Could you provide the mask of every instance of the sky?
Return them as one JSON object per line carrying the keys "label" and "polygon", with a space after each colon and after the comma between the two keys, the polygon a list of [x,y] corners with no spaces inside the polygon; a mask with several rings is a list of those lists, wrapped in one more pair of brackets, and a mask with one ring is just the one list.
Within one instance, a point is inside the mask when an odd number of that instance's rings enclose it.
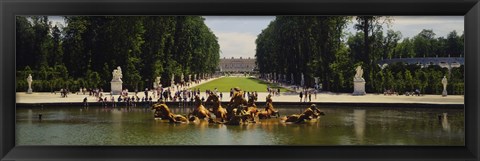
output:
{"label": "sky", "polygon": [[[256,37],[260,34],[262,30],[266,28],[271,21],[275,19],[275,16],[204,16],[206,25],[207,25],[217,37],[221,52],[220,55],[221,58],[229,58],[233,57],[237,58],[241,57],[246,58],[250,57],[254,59],[256,45],[255,43]],[[464,30],[464,16],[392,16],[393,19],[391,27],[386,26],[382,27],[385,31],[389,29],[402,32],[402,39],[407,37],[411,38],[419,33],[423,29],[432,29],[436,36],[437,37],[446,37],[449,32],[456,30],[458,35],[462,34]],[[63,17],[53,16],[48,19],[52,20],[54,25],[58,23],[64,26]],[[355,34],[356,30],[352,28],[357,21],[353,20],[348,25],[345,32]]]}
{"label": "sky", "polygon": [[267,27],[270,22],[276,18],[273,16],[204,16],[206,25],[212,30],[217,37],[221,52],[220,55],[221,58],[229,58],[233,57],[238,58],[240,57],[247,58],[249,57],[254,58],[256,46],[255,42],[257,35],[259,35],[263,29]]}

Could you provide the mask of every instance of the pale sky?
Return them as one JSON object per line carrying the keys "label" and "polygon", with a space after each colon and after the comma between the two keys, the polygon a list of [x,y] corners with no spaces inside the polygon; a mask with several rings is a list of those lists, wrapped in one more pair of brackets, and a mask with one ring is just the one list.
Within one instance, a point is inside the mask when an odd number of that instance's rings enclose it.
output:
{"label": "pale sky", "polygon": [[[253,58],[255,55],[255,50],[256,46],[255,41],[258,34],[267,27],[270,22],[275,19],[275,16],[204,16],[206,25],[209,27],[218,38],[221,52],[220,56],[221,58],[242,57],[246,58],[249,57]],[[436,36],[434,37],[446,37],[449,32],[456,30],[458,35],[462,34],[464,30],[464,16],[391,16],[394,20],[390,28],[391,30],[402,32],[402,39],[407,37],[411,38],[419,33],[423,29],[432,29]],[[352,33],[358,32],[352,27],[357,21],[353,19],[347,27],[346,32],[354,34]],[[51,24],[61,23],[63,26],[63,18],[53,16],[49,18],[54,22]],[[385,32],[389,28],[385,25],[384,28]]]}

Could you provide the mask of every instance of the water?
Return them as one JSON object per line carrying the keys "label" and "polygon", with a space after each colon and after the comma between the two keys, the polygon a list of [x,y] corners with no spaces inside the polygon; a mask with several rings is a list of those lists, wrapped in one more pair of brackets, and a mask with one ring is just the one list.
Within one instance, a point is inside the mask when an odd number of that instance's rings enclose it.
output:
{"label": "water", "polygon": [[[326,114],[315,123],[299,124],[285,124],[274,118],[266,120],[261,120],[257,123],[237,126],[231,125],[208,124],[205,120],[198,123],[173,124],[160,120],[154,120],[152,111],[139,108],[128,110],[124,108],[110,109],[92,107],[85,109],[78,107],[45,107],[43,111],[37,108],[18,108],[16,115],[16,145],[455,145],[463,146],[465,141],[464,116],[463,109],[425,108],[394,108],[386,107],[382,108],[332,107],[320,107]],[[295,113],[301,113],[305,107],[285,106],[275,106],[282,116]],[[174,113],[183,114],[189,112],[186,108],[171,107]],[[38,120],[38,113],[42,113],[42,121]],[[437,118],[447,112],[447,117]]]}

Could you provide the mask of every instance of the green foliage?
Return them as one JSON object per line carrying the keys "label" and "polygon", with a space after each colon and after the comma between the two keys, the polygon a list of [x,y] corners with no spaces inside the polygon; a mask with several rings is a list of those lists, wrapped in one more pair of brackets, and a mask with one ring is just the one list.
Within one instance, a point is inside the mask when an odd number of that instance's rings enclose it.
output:
{"label": "green foliage", "polygon": [[405,81],[406,89],[410,89],[413,90],[414,88],[413,76],[412,75],[410,71],[408,70],[405,71],[405,77],[404,75]]}
{"label": "green foliage", "polygon": [[113,78],[111,73],[118,65],[122,67],[124,87],[130,89],[142,89],[146,87],[151,88],[152,82],[157,76],[162,76],[161,83],[165,86],[170,85],[170,78],[173,73],[178,77],[180,73],[189,74],[213,73],[218,65],[220,48],[215,35],[205,24],[203,18],[199,16],[116,16],[65,16],[66,27],[52,26],[47,17],[31,16],[33,17],[16,16],[17,32],[17,68],[21,69],[17,74],[17,91],[25,91],[27,88],[24,81],[29,73],[34,76],[35,91],[53,91],[65,88],[77,89],[81,87],[94,88],[102,88],[108,91],[110,87],[109,81]]}
{"label": "green foliage", "polygon": [[396,73],[395,79],[394,83],[395,81],[395,87],[394,89],[401,94],[405,92],[405,84],[404,80],[405,81],[403,77],[403,73],[401,72],[397,72],[399,73]]}
{"label": "green foliage", "polygon": [[258,36],[256,41],[257,47],[256,52],[257,64],[260,73],[265,74],[271,73],[284,74],[288,75],[288,81],[292,81],[290,75],[294,73],[294,82],[300,85],[302,72],[305,77],[305,85],[311,88],[314,84],[314,77],[319,77],[324,89],[329,90],[333,88],[339,89],[340,88],[336,83],[337,80],[343,83],[339,86],[346,86],[343,82],[344,74],[338,75],[334,74],[331,69],[340,70],[346,69],[338,60],[335,64],[336,54],[331,53],[344,54],[342,58],[349,57],[345,55],[347,50],[341,40],[343,36],[343,30],[346,26],[349,17],[333,16],[277,16],[275,20],[270,23]]}
{"label": "green foliage", "polygon": [[395,48],[395,51],[392,56],[387,58],[411,58],[416,57],[416,54],[415,54],[413,45],[412,40],[409,38],[405,38],[400,44],[399,42]]}
{"label": "green foliage", "polygon": [[[431,94],[440,94],[443,90],[443,85],[441,84],[441,80],[443,76],[447,76],[448,82],[447,90],[449,94],[463,94],[464,90],[464,78],[463,65],[459,68],[453,68],[449,76],[448,69],[437,66],[430,66],[426,68],[421,68],[420,66],[412,65],[405,65],[402,63],[396,63],[386,67],[377,74],[382,74],[386,73],[383,82],[385,82],[385,89],[390,89],[400,93],[409,92],[419,89],[422,93]],[[384,92],[377,89],[376,92]]]}
{"label": "green foliage", "polygon": [[331,83],[333,92],[334,91],[348,92],[352,90],[353,90],[353,79],[352,79],[355,73],[352,69],[351,63],[352,64],[353,64],[351,58],[350,60],[351,55],[349,54],[351,54],[346,47],[343,44],[337,54],[336,60],[331,64],[330,65],[330,69],[332,72],[332,78],[333,78]]}
{"label": "green foliage", "polygon": [[417,52],[417,56],[426,57],[430,57],[435,55],[433,51],[433,45],[435,40],[434,38],[435,34],[432,30],[428,30],[424,29],[418,35],[414,37],[414,50],[416,54]]}
{"label": "green foliage", "polygon": [[87,71],[87,75],[88,81],[87,85],[90,87],[98,87],[100,85],[101,81],[100,75],[97,72]]}
{"label": "green foliage", "polygon": [[354,27],[358,32],[344,37],[345,24],[352,18],[343,16],[319,16],[315,17],[297,16],[279,16],[274,20],[258,36],[256,41],[257,47],[256,51],[257,65],[261,74],[277,73],[289,75],[293,72],[296,85],[300,84],[300,74],[305,73],[306,86],[312,87],[313,77],[320,77],[324,90],[336,92],[351,92],[353,88],[353,78],[356,66],[362,66],[364,73],[363,77],[366,81],[366,91],[381,93],[385,90],[394,90],[401,93],[418,89],[423,93],[434,94],[441,94],[442,90],[441,79],[445,74],[449,80],[448,92],[463,93],[463,71],[458,68],[453,68],[450,76],[446,69],[435,66],[424,68],[414,64],[408,65],[401,63],[390,64],[384,70],[375,63],[381,59],[423,57],[448,56],[457,57],[463,55],[463,45],[464,35],[459,36],[455,30],[448,34],[447,38],[440,37],[436,38],[433,30],[423,30],[413,38],[402,38],[402,34],[398,31],[388,30],[384,34],[382,26],[389,26],[393,20],[389,17],[373,16],[355,16],[356,23]]}

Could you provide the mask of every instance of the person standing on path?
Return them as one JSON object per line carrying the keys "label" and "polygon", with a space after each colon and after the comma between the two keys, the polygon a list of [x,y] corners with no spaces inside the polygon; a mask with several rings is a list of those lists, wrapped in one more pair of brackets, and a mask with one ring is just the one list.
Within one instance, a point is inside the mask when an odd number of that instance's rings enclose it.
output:
{"label": "person standing on path", "polygon": [[299,93],[300,101],[301,102],[302,102],[303,92],[301,92]]}
{"label": "person standing on path", "polygon": [[307,98],[308,94],[307,90],[303,91],[305,92],[304,95],[304,102],[307,102]]}
{"label": "person standing on path", "polygon": [[148,88],[145,88],[144,95],[145,93],[145,98],[148,98]]}
{"label": "person standing on path", "polygon": [[83,100],[84,107],[88,107],[88,103],[87,98],[86,96]]}
{"label": "person standing on path", "polygon": [[312,95],[310,91],[308,97],[309,95],[309,102],[311,102],[311,95]]}

